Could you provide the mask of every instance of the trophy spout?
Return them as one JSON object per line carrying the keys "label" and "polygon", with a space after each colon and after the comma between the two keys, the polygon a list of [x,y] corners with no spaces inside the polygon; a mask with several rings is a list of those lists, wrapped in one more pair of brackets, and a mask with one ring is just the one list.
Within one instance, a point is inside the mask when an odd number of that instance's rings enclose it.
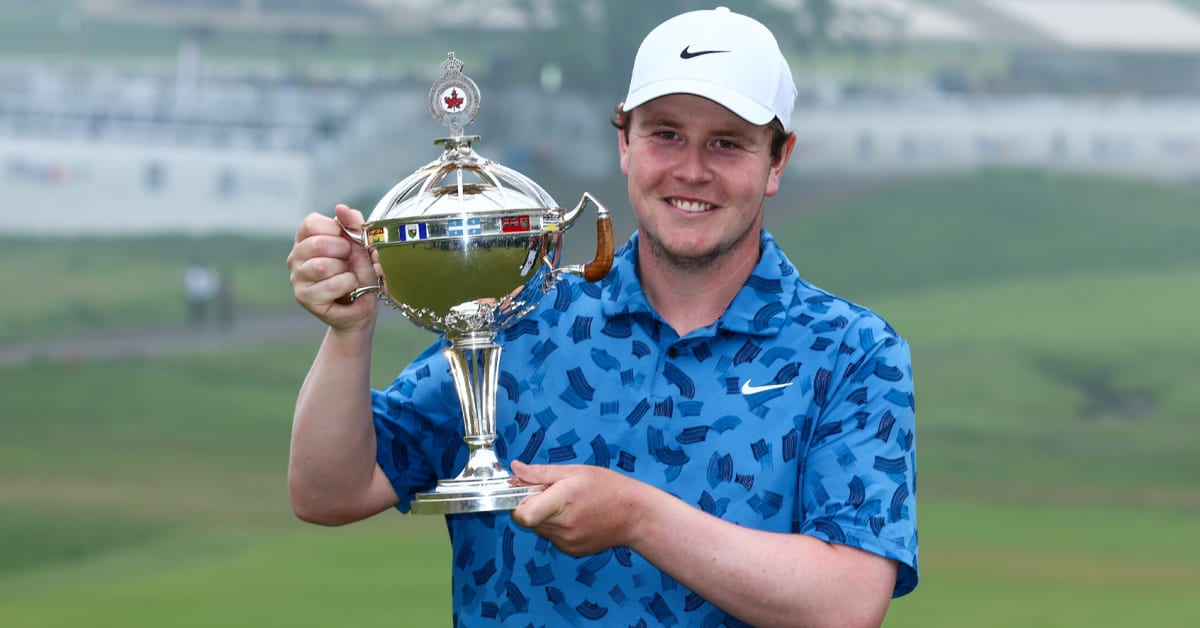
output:
{"label": "trophy spout", "polygon": [[576,207],[564,213],[562,220],[562,230],[569,228],[589,203],[597,207],[597,249],[592,261],[579,265],[564,266],[553,271],[556,275],[564,273],[578,275],[583,277],[590,282],[598,281],[606,277],[612,266],[615,246],[611,216],[606,207],[597,200],[589,193],[585,192]]}
{"label": "trophy spout", "polygon": [[605,218],[609,217],[610,213],[607,208],[588,192],[584,192],[578,204],[573,208],[569,210],[565,210],[561,219],[561,228],[565,230],[571,227],[589,204],[596,205],[598,217]]}

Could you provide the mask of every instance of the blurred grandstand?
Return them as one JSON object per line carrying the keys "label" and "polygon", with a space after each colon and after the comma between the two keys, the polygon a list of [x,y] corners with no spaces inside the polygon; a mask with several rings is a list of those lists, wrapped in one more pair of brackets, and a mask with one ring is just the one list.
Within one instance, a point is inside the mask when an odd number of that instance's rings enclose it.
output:
{"label": "blurred grandstand", "polygon": [[[296,74],[283,67],[210,62],[207,47],[217,34],[236,30],[318,46],[331,38],[399,33],[415,36],[445,29],[520,31],[585,26],[556,24],[559,2],[390,0],[80,0],[80,18],[157,25],[178,33],[179,48],[170,62],[0,57],[0,181],[9,209],[0,213],[0,232],[49,235],[221,231],[288,233],[308,211],[326,210],[336,201],[368,198],[436,155],[431,140],[444,134],[426,112],[426,95],[441,59],[430,58],[428,72],[410,75],[381,71],[368,61],[333,72]],[[979,78],[950,62],[925,75],[825,75],[797,72],[804,96],[796,113],[799,153],[792,166],[799,175],[876,176],[1005,165],[1063,168],[1190,182],[1200,181],[1200,19],[1190,5],[1162,0],[968,0],[939,2],[910,0],[826,0],[830,13],[813,12],[820,2],[772,0],[795,18],[795,29],[780,25],[784,46],[801,51],[800,39],[818,34],[835,46],[881,56],[929,46],[967,57],[984,49],[1001,49],[1007,57],[1003,73]],[[481,152],[517,168],[549,168],[575,178],[610,176],[615,168],[607,119],[617,95],[559,92],[548,100],[542,86],[483,84],[484,110],[473,131],[484,135]],[[602,17],[604,3],[592,2],[590,13]]]}

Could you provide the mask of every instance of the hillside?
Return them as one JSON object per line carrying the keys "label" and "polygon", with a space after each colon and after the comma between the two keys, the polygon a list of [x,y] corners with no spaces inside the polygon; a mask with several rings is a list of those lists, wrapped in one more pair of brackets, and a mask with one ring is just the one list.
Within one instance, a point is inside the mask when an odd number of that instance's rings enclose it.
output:
{"label": "hillside", "polygon": [[1200,191],[1145,182],[1019,170],[997,170],[965,175],[951,175],[896,182],[852,198],[848,203],[814,209],[774,201],[768,205],[767,223],[807,279],[831,290],[852,295],[904,294],[949,286],[965,286],[1025,278],[1066,277],[1106,272],[1195,267],[1200,263]]}
{"label": "hillside", "polygon": [[[915,181],[844,197],[843,203],[772,204],[771,227],[808,279],[882,312],[912,344],[917,397],[922,584],[915,594],[893,602],[888,627],[1185,625],[1199,613],[1200,547],[1193,530],[1200,507],[1200,446],[1196,439],[1200,345],[1194,314],[1200,306],[1200,256],[1191,242],[1200,231],[1195,195],[1180,189],[1016,171]],[[317,344],[315,335],[198,353],[4,368],[0,383],[0,617],[13,626],[443,625],[449,616],[449,567],[444,527],[437,519],[384,514],[370,522],[330,531],[296,522],[286,500],[286,466],[292,404]],[[175,269],[202,251],[238,268],[248,300],[265,309],[289,307],[283,243],[217,239],[27,242],[0,245],[0,285],[29,297],[6,301],[0,329],[17,319],[31,334],[87,330],[87,322],[170,321],[176,314]],[[382,386],[431,337],[409,325],[382,325],[373,352],[375,383]]]}

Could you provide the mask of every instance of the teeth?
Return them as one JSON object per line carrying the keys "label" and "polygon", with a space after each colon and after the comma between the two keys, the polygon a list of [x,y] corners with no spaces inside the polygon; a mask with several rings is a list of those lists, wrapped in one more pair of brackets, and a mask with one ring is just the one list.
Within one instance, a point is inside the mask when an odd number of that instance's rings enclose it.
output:
{"label": "teeth", "polygon": [[673,199],[670,202],[677,208],[683,211],[690,212],[702,212],[712,208],[711,204],[699,202],[684,201]]}

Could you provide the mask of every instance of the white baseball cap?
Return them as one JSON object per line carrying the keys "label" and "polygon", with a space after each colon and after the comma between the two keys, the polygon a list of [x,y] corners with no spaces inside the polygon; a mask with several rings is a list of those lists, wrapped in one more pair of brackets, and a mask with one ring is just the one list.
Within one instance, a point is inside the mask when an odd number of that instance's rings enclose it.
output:
{"label": "white baseball cap", "polygon": [[778,117],[785,130],[791,130],[791,120],[797,92],[789,66],[770,30],[753,18],[719,7],[712,10],[701,10],[684,13],[669,19],[652,30],[643,41],[636,55],[628,93],[622,109],[628,111],[655,98],[669,94],[682,93],[698,95],[718,103],[752,124],[763,125]]}

